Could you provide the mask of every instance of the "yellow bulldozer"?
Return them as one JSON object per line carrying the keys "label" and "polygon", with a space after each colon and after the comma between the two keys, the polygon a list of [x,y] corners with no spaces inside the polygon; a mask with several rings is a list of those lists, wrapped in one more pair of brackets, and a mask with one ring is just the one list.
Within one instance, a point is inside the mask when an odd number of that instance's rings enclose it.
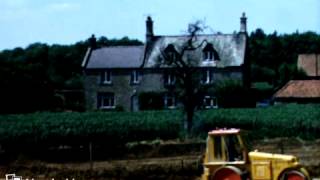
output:
{"label": "yellow bulldozer", "polygon": [[207,144],[203,165],[204,169],[201,179],[204,180],[310,180],[310,176],[306,170],[298,161],[297,157],[290,155],[286,155],[266,153],[256,151],[248,152],[246,143],[242,137],[242,131],[239,129],[220,129],[211,131],[208,133]]}

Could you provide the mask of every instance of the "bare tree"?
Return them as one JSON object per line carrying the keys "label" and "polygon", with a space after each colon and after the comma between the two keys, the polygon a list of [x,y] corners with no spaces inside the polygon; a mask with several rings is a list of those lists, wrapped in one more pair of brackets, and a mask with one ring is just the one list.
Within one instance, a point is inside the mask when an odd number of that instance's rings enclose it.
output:
{"label": "bare tree", "polygon": [[[202,21],[198,21],[192,24],[189,24],[188,30],[188,34],[185,40],[182,44],[181,48],[174,51],[170,51],[170,45],[164,49],[161,50],[161,64],[167,65],[166,67],[170,68],[172,74],[176,77],[176,81],[175,86],[178,90],[179,96],[183,104],[184,110],[186,117],[184,121],[184,127],[190,135],[190,133],[192,128],[193,120],[196,109],[200,102],[200,98],[203,91],[204,91],[204,87],[201,83],[201,78],[199,75],[199,59],[193,55],[197,49],[201,48],[206,41],[205,39],[199,42],[198,37],[199,33],[203,31],[204,27]],[[205,87],[208,88],[208,86]]]}

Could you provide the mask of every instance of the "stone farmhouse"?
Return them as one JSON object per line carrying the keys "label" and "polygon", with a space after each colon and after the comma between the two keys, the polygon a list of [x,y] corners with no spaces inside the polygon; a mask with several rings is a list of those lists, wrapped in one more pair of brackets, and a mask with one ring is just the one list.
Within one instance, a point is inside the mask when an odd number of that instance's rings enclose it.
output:
{"label": "stone farmhouse", "polygon": [[[153,22],[151,18],[147,16],[146,25],[146,41],[144,45],[140,46],[120,46],[95,48],[95,39],[91,37],[91,45],[88,49],[83,61],[82,65],[85,77],[84,83],[86,104],[87,110],[114,110],[137,111],[147,109],[142,107],[141,102],[146,102],[158,106],[157,109],[172,109],[178,107],[180,104],[175,91],[174,86],[176,79],[170,72],[170,67],[159,66],[158,60],[161,54],[163,48],[170,53],[181,48],[184,43],[188,40],[189,35],[170,36],[166,36],[155,35],[153,29]],[[229,34],[223,34],[219,33],[198,35],[196,43],[203,45],[192,53],[193,58],[197,59],[197,65],[201,79],[202,85],[213,84],[219,80],[229,78],[244,81],[248,65],[246,58],[246,46],[247,42],[246,17],[244,13],[240,19],[240,31]],[[203,108],[217,108],[219,104],[212,92],[208,92],[202,96]],[[149,93],[150,96],[140,96]],[[157,96],[152,98],[152,94]]]}

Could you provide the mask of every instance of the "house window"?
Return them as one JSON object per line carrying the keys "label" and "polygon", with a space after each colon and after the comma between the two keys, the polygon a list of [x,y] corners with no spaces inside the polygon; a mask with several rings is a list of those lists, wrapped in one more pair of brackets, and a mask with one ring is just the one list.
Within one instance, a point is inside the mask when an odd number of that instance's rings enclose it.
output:
{"label": "house window", "polygon": [[139,82],[139,78],[140,74],[139,71],[135,70],[133,70],[131,74],[131,84],[138,84]]}
{"label": "house window", "polygon": [[164,98],[164,102],[165,108],[172,109],[176,107],[176,100],[174,95],[170,94],[166,94]]}
{"label": "house window", "polygon": [[101,83],[104,84],[111,84],[112,82],[111,75],[111,71],[109,70],[105,70],[107,71],[102,72],[101,79]]}
{"label": "house window", "polygon": [[214,49],[212,44],[208,43],[203,50],[203,61],[206,62],[215,61],[219,61],[220,59],[220,58],[217,51]]}
{"label": "house window", "polygon": [[113,109],[115,108],[115,104],[114,93],[99,93],[98,96],[98,108],[101,109]]}
{"label": "house window", "polygon": [[212,72],[209,70],[206,70],[202,71],[201,83],[204,84],[208,84],[212,83]]}
{"label": "house window", "polygon": [[217,108],[218,107],[217,102],[217,101],[216,97],[210,96],[204,96],[203,103],[204,108],[209,109],[213,108]]}
{"label": "house window", "polygon": [[169,44],[164,51],[165,55],[165,57],[166,63],[170,64],[176,60],[177,58],[177,54],[178,54],[173,44]]}
{"label": "house window", "polygon": [[176,58],[176,53],[173,51],[171,51],[167,53],[167,57],[169,61],[173,62]]}
{"label": "house window", "polygon": [[165,73],[164,78],[164,82],[166,86],[174,85],[175,83],[176,78],[175,77],[173,73]]}
{"label": "house window", "polygon": [[214,60],[213,57],[213,52],[211,51],[204,51],[203,53],[204,59],[202,60],[207,61],[213,61]]}

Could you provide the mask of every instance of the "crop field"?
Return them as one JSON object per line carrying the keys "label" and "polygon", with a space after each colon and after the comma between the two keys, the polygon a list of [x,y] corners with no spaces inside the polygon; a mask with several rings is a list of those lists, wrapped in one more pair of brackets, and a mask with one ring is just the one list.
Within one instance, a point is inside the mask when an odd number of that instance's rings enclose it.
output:
{"label": "crop field", "polygon": [[[72,112],[54,113],[48,112],[14,115],[0,115],[0,175],[13,171],[30,176],[37,174],[47,177],[66,177],[69,173],[76,177],[94,177],[99,180],[99,177],[122,178],[134,177],[148,179],[197,179],[201,173],[201,164],[199,160],[204,150],[204,140],[208,131],[217,128],[239,128],[247,130],[250,141],[263,141],[280,137],[297,139],[294,144],[290,144],[275,142],[272,149],[260,144],[260,149],[277,153],[283,152],[297,155],[313,174],[320,175],[318,146],[320,135],[320,116],[319,105],[287,105],[264,108],[248,109],[216,109],[201,111],[197,111],[194,120],[191,138],[196,140],[196,145],[184,145],[191,139],[185,139],[185,133],[183,129],[183,112],[179,110],[161,111],[146,111],[133,113],[121,112],[88,112],[82,113]],[[92,145],[93,161],[89,162],[89,144]],[[163,141],[173,141],[173,143],[163,145]],[[312,142],[308,144],[300,144],[305,141]],[[148,174],[148,178],[144,175]]]}
{"label": "crop field", "polygon": [[[199,179],[202,173],[201,157],[204,151],[205,146],[204,142],[194,141],[185,142],[171,141],[162,141],[155,144],[152,142],[142,142],[138,143],[133,146],[126,146],[130,149],[124,156],[112,159],[103,160],[99,159],[94,159],[94,161],[75,161],[65,162],[49,161],[28,159],[24,156],[7,165],[0,164],[0,177],[4,177],[6,173],[14,172],[26,178],[45,179],[73,179],[155,179],[170,179],[178,180],[186,179],[190,180]],[[320,169],[319,165],[320,161],[320,141],[307,141],[296,138],[278,138],[272,139],[257,140],[253,142],[253,148],[263,152],[291,154],[298,156],[300,161],[308,170],[312,177],[320,177]]]}
{"label": "crop field", "polygon": [[[134,141],[161,139],[175,139],[184,137],[183,122],[183,112],[178,110],[171,111],[148,111],[132,113],[122,112],[91,112],[79,113],[75,112],[55,113],[39,113],[16,115],[0,115],[0,144],[4,145],[13,143],[18,144],[74,144],[86,142],[94,142],[107,141],[111,143],[121,144]],[[212,129],[218,128],[241,128],[249,131],[249,138],[298,137],[305,139],[314,139],[320,137],[320,116],[319,105],[289,105],[287,106],[278,106],[266,108],[246,109],[216,109],[204,111],[198,111],[195,116],[192,135],[196,137],[205,137],[207,132]]]}

